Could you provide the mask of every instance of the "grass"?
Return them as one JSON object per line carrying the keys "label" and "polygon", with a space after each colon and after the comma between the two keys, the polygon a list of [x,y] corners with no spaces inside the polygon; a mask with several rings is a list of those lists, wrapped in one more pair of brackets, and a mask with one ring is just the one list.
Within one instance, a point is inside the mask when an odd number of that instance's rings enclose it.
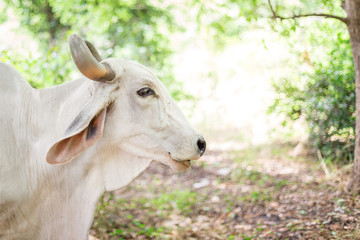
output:
{"label": "grass", "polygon": [[263,191],[259,190],[255,190],[257,191],[253,191],[248,194],[244,195],[241,199],[242,201],[246,201],[255,203],[257,204],[269,202],[272,200],[273,200],[272,192],[271,192],[268,190]]}
{"label": "grass", "polygon": [[112,236],[117,238],[118,239],[122,239],[126,238],[131,237],[132,233],[136,233],[134,234],[142,236],[141,235],[149,237],[156,237],[163,233],[164,232],[166,232],[166,229],[162,227],[156,228],[151,226],[147,226],[145,223],[141,222],[138,220],[133,220],[125,227],[124,231],[123,229],[115,229],[109,234]]}
{"label": "grass", "polygon": [[193,209],[193,207],[197,201],[197,192],[192,192],[188,190],[176,190],[169,193],[160,193],[157,197],[149,199],[145,198],[139,200],[144,203],[144,207],[150,209],[155,210],[162,214],[163,216],[167,216],[168,211],[173,211],[177,213],[185,216],[189,214]]}
{"label": "grass", "polygon": [[[115,199],[113,193],[107,193],[103,195],[97,206],[96,214],[93,228],[96,229],[96,235],[106,239],[131,239],[140,237],[155,238],[161,235],[168,235],[171,229],[156,224],[163,221],[172,214],[177,215],[186,216],[192,212],[198,199],[198,193],[187,190],[174,190],[170,192],[160,192],[156,191],[152,192],[153,197],[149,198],[140,196],[132,199],[131,202],[121,198]],[[113,219],[109,219],[109,215],[113,217]]]}

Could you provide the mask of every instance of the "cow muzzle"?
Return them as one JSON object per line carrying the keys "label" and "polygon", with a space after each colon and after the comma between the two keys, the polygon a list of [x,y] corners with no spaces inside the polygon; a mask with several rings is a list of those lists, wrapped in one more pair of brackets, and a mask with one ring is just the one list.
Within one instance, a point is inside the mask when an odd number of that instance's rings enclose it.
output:
{"label": "cow muzzle", "polygon": [[188,141],[177,149],[179,151],[169,152],[170,157],[174,160],[178,162],[186,163],[190,161],[191,160],[197,160],[205,153],[206,149],[206,142],[202,136],[200,136],[194,141]]}

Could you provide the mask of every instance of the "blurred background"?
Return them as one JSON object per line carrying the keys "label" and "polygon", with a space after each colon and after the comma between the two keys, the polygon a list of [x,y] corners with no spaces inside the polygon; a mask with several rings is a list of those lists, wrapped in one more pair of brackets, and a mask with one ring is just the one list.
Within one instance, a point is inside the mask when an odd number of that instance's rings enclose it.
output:
{"label": "blurred background", "polygon": [[[300,21],[273,21],[268,4],[255,0],[242,2],[221,0],[214,1],[115,1],[110,3],[106,1],[2,1],[0,3],[0,56],[2,61],[14,65],[35,88],[42,88],[80,77],[70,57],[67,39],[70,34],[77,33],[95,44],[104,58],[117,57],[135,60],[151,68],[166,85],[193,123],[204,132],[210,144],[220,142],[224,143],[261,144],[276,140],[287,141],[295,139],[304,142],[310,138],[311,146],[321,150],[326,157],[332,158],[336,156],[341,162],[351,159],[354,119],[354,78],[350,44],[346,26],[338,20],[305,18]],[[339,1],[277,1],[276,6],[285,13],[320,10],[342,14]]]}
{"label": "blurred background", "polygon": [[[201,227],[187,229],[189,225],[208,223],[207,233],[208,239],[244,239],[262,236],[270,226],[254,229],[254,223],[226,225],[227,213],[235,212],[240,192],[226,192],[215,194],[206,187],[226,189],[226,182],[245,190],[244,184],[250,179],[249,186],[254,189],[258,181],[273,182],[273,187],[293,181],[313,179],[309,169],[319,171],[328,178],[332,169],[351,163],[353,159],[355,112],[354,72],[349,37],[345,24],[335,19],[311,18],[284,20],[273,20],[269,1],[251,0],[128,0],[124,1],[84,0],[0,0],[0,60],[14,66],[33,87],[42,88],[72,80],[81,76],[72,61],[67,42],[68,35],[75,33],[92,42],[97,48],[103,58],[114,57],[134,60],[152,69],[166,86],[194,127],[203,133],[209,145],[209,150],[204,159],[194,165],[192,172],[181,175],[172,175],[166,170],[153,167],[125,190],[103,196],[92,234],[94,238],[134,239],[191,239],[180,230],[185,229],[196,235],[192,239],[204,239]],[[142,204],[135,191],[143,187],[152,175],[172,186],[174,178],[193,179],[174,192],[151,191],[149,212],[135,213],[131,207],[120,210],[124,213],[116,220],[106,217],[119,210],[115,205],[129,199]],[[294,14],[310,12],[326,12],[345,17],[339,0],[274,0],[273,5],[278,13],[287,16]],[[265,202],[265,206],[276,200],[261,195],[264,185],[260,185],[257,193],[248,189],[250,199],[244,199],[255,205]],[[193,220],[203,211],[208,212],[195,204],[199,201],[206,205],[207,201],[220,209],[218,215],[209,214],[208,219]],[[221,230],[211,226],[223,217],[226,228]],[[171,219],[165,217],[169,212],[190,218]],[[189,213],[188,205],[182,206],[182,197],[189,202],[194,216]],[[288,226],[290,222],[286,219],[277,226]],[[131,227],[123,227],[125,219],[132,223]],[[164,209],[154,210],[167,203],[173,203]],[[282,175],[279,181],[272,181],[272,177]],[[288,179],[293,174],[299,174],[298,179]],[[308,166],[307,175],[302,170],[304,166]],[[227,206],[221,211],[223,199]],[[179,223],[190,221],[185,227]],[[203,176],[204,172],[210,171],[208,177]],[[163,180],[164,172],[169,180]],[[155,217],[157,222],[149,221]],[[329,236],[334,233],[328,229]]]}

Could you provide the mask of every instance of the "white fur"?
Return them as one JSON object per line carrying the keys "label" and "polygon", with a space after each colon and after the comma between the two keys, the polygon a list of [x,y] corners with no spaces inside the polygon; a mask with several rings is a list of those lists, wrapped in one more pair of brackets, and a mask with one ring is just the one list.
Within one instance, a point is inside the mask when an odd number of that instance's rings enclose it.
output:
{"label": "white fur", "polygon": [[[187,166],[179,161],[199,158],[197,143],[200,136],[190,126],[159,80],[146,68],[133,62],[117,59],[105,60],[116,73],[116,79],[110,83],[102,83],[83,78],[50,88],[39,90],[33,89],[14,68],[0,62],[0,239],[87,239],[88,231],[91,225],[96,203],[103,192],[118,189],[129,183],[149,165],[152,160],[158,160],[177,170],[184,170]],[[90,115],[108,106],[103,135],[97,143],[67,164],[51,165],[46,162],[47,151],[56,142],[63,138],[66,130],[81,110]],[[135,91],[147,85],[156,91],[157,97],[140,98]]]}

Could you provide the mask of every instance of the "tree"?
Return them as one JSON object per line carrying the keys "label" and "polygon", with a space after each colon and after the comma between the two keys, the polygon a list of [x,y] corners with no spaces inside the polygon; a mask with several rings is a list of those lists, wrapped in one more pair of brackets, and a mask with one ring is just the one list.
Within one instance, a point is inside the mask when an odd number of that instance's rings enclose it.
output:
{"label": "tree", "polygon": [[[279,15],[277,11],[277,7],[274,7],[271,1],[272,0],[268,0],[268,4],[272,14],[272,18],[275,19],[285,20],[302,18],[307,17],[318,17],[331,18],[336,19],[346,24],[350,37],[354,62],[355,76],[356,102],[356,115],[355,138],[354,161],[353,169],[351,179],[348,185],[349,189],[355,192],[360,192],[360,0],[349,0],[341,1],[341,6],[345,11],[348,16],[344,17],[328,13],[316,12],[317,13],[295,14],[288,16],[283,16]],[[328,3],[332,1],[322,1]]]}
{"label": "tree", "polygon": [[138,61],[158,71],[157,75],[163,80],[166,85],[177,85],[171,87],[173,96],[178,98],[186,96],[181,91],[180,83],[176,82],[172,74],[172,67],[169,61],[172,51],[168,35],[180,28],[175,22],[170,10],[174,6],[170,5],[165,5],[158,1],[141,0],[135,1],[113,1],[97,0],[91,1],[79,0],[75,1],[69,0],[60,1],[50,0],[4,0],[5,8],[0,15],[6,16],[6,10],[12,9],[20,23],[21,29],[33,37],[39,45],[40,58],[36,59],[33,55],[23,60],[23,56],[14,57],[14,53],[0,52],[0,59],[18,67],[27,65],[26,70],[31,74],[24,74],[34,87],[43,87],[61,83],[67,80],[74,69],[72,64],[67,42],[68,36],[73,33],[77,33],[95,44],[103,58],[118,57]]}
{"label": "tree", "polygon": [[[287,34],[298,27],[298,20],[304,18],[313,17],[330,19],[335,19],[346,25],[350,38],[355,72],[356,106],[356,111],[354,163],[351,179],[347,187],[355,192],[360,192],[360,0],[301,0],[297,1],[273,0],[262,1],[258,0],[239,1],[233,0],[210,2],[202,0],[193,1],[193,3],[198,9],[198,14],[197,18],[200,26],[206,26],[208,33],[218,41],[223,41],[218,45],[223,45],[227,42],[223,35],[237,38],[241,37],[241,30],[245,22],[251,22],[256,24],[257,20],[268,18],[273,20],[277,24],[272,24],[275,29],[280,30],[276,25],[282,25],[281,32]],[[208,15],[211,15],[211,19],[209,19]]]}

